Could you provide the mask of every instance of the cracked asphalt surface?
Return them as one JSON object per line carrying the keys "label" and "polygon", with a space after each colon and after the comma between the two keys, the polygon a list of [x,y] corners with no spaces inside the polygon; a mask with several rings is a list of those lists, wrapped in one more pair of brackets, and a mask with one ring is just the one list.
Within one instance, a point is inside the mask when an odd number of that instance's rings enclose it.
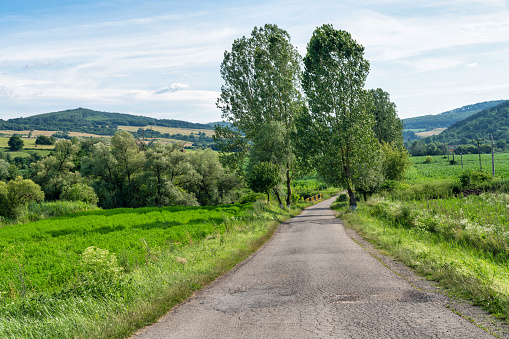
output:
{"label": "cracked asphalt surface", "polygon": [[282,224],[278,232],[265,246],[236,268],[170,312],[157,323],[142,330],[136,335],[137,339],[166,338],[348,338],[494,338],[490,334],[454,313],[446,307],[446,298],[441,294],[414,288],[408,281],[385,266],[348,236],[340,222],[329,208],[332,198],[307,209],[300,215]]}

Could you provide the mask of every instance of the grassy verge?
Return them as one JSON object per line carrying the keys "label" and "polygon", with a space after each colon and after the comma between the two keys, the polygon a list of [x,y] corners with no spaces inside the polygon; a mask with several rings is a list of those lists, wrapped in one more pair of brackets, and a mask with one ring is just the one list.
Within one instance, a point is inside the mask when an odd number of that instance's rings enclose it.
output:
{"label": "grassy verge", "polygon": [[[119,211],[108,220],[108,215],[116,211],[92,211],[70,216],[23,225],[4,227],[0,254],[4,263],[9,261],[12,267],[5,267],[1,282],[5,288],[0,292],[0,338],[123,338],[132,334],[135,330],[155,321],[171,308],[242,261],[273,235],[280,222],[299,213],[302,209],[311,204],[302,204],[290,210],[283,210],[276,206],[256,201],[249,207],[219,211],[220,216],[207,216],[207,207],[200,211],[193,209],[195,225],[191,223],[185,231],[185,213],[180,218],[182,232],[178,232],[178,241],[164,241],[156,246],[156,236],[164,239],[163,229],[172,228],[169,221],[164,221],[162,211],[149,211],[131,210]],[[46,268],[40,265],[30,266],[31,247],[47,240],[48,249],[46,261],[51,264],[53,254],[61,255],[65,260],[50,268],[56,272],[51,286],[46,279],[35,279]],[[133,262],[116,250],[126,239],[120,233],[115,236],[116,241],[105,241],[112,233],[125,231],[121,226],[132,230],[144,230],[144,238],[135,240],[143,246]],[[58,248],[50,248],[51,240],[46,239],[50,233],[57,236],[70,237]],[[85,244],[85,234],[99,242],[96,247]],[[100,228],[86,223],[87,218],[100,220]],[[123,213],[128,217],[119,225],[113,224]],[[22,231],[15,235],[9,234],[17,227]],[[144,214],[138,221],[134,220],[135,214]],[[155,230],[154,236],[149,237],[148,230]],[[162,220],[147,221],[147,216]],[[56,276],[60,269],[67,273]],[[23,251],[17,247],[24,243]],[[14,242],[7,241],[16,238]]]}
{"label": "grassy verge", "polygon": [[[436,200],[430,203],[422,202],[407,203],[377,199],[361,204],[355,213],[351,213],[345,204],[335,203],[334,208],[339,211],[338,216],[350,227],[358,231],[368,240],[392,256],[396,257],[430,280],[437,281],[448,290],[451,294],[472,300],[474,304],[482,306],[496,316],[509,319],[509,256],[507,250],[507,241],[508,231],[503,214],[498,220],[500,225],[496,225],[493,215],[479,210],[475,213],[468,213],[468,207],[472,199],[495,199],[491,196],[472,198],[452,198],[448,200]],[[486,225],[486,220],[492,220],[492,225]],[[504,196],[499,203],[506,205]],[[484,219],[480,217],[481,213],[488,216]],[[496,206],[492,210],[503,208]]]}

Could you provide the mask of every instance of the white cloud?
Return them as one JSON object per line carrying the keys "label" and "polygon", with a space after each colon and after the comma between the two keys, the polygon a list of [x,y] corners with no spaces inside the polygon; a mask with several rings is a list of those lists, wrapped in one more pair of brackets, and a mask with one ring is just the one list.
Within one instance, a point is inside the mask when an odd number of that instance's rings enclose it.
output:
{"label": "white cloud", "polygon": [[189,88],[189,86],[188,84],[176,83],[172,83],[171,85],[164,87],[161,89],[160,89],[153,93],[155,94],[159,94],[170,93],[178,92],[177,91]]}

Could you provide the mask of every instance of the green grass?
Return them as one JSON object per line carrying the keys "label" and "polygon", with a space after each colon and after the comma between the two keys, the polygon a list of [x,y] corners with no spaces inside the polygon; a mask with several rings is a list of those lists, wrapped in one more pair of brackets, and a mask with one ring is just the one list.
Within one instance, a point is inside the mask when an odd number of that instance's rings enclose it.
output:
{"label": "green grass", "polygon": [[479,197],[475,196],[437,200],[408,202],[394,201],[376,198],[362,205],[352,214],[342,205],[336,203],[336,208],[341,211],[341,218],[346,221],[347,225],[357,230],[370,241],[432,280],[438,281],[452,293],[469,298],[498,316],[505,318],[509,318],[509,254],[508,250],[509,228],[507,218],[509,195],[487,194]]}
{"label": "green grass", "polygon": [[[170,308],[188,297],[196,290],[207,284],[245,258],[270,237],[281,221],[299,213],[304,204],[289,211],[259,201],[251,204],[208,207],[181,207],[125,209],[86,212],[31,223],[0,228],[0,338],[121,338],[131,335],[135,330],[156,320]],[[91,246],[99,248],[91,258],[85,255]]]}
{"label": "green grass", "polygon": [[[459,155],[455,156],[456,165],[451,165],[452,155],[448,159],[441,156],[433,156],[433,162],[429,164],[424,163],[426,156],[413,156],[409,158],[414,164],[406,174],[406,180],[412,182],[425,181],[431,179],[448,179],[458,177],[462,172],[461,159]],[[495,171],[496,177],[503,178],[509,178],[509,153],[497,153],[495,156]],[[463,155],[463,170],[479,170],[479,154],[470,154],[468,155]],[[482,168],[490,173],[492,170],[492,163],[491,154],[481,154],[481,160]]]}

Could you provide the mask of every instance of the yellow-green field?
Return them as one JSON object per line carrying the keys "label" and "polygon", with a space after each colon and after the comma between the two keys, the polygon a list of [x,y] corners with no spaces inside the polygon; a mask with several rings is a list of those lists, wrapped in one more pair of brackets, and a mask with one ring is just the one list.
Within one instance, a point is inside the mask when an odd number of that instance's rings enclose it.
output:
{"label": "yellow-green field", "polygon": [[415,133],[418,137],[424,138],[430,136],[431,136],[439,134],[447,128],[437,128],[430,131],[426,131]]}
{"label": "yellow-green field", "polygon": [[[13,135],[14,134],[18,134],[20,135],[24,138],[28,138],[29,133],[32,132],[31,140],[32,139],[36,140],[35,139],[38,135],[50,136],[59,131],[47,131],[35,130],[31,131],[27,130],[20,131],[8,130],[0,130],[0,135],[9,136]],[[93,134],[89,133],[75,132],[69,132],[70,137],[96,137],[100,138],[103,137],[107,137],[109,138],[111,136]]]}
{"label": "yellow-green field", "polygon": [[[214,130],[202,129],[180,128],[165,127],[159,126],[147,125],[149,126],[141,127],[142,128],[147,130],[151,129],[158,132],[162,133],[177,134],[190,135],[191,133],[196,134],[200,132],[205,133],[206,136],[214,136]],[[134,132],[141,128],[137,126],[118,126],[118,129]]]}

